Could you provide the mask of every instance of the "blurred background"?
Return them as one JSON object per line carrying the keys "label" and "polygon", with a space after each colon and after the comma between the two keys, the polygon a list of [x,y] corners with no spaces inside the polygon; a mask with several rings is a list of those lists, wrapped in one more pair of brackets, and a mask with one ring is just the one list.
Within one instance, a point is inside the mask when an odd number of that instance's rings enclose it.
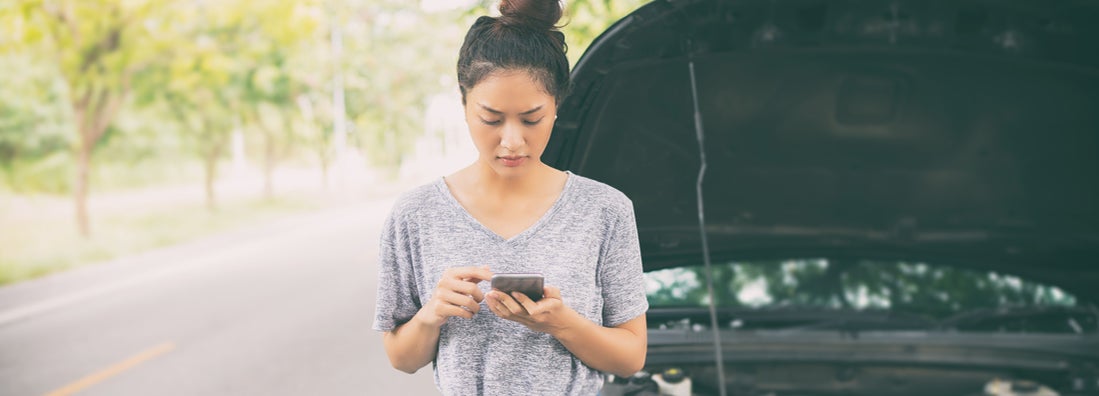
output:
{"label": "blurred background", "polygon": [[[397,193],[458,169],[476,158],[463,119],[455,75],[457,53],[467,28],[480,15],[495,15],[495,2],[482,0],[54,0],[0,0],[0,394],[363,394],[392,390],[415,394],[432,391],[430,367],[410,377],[391,369],[371,326],[375,286],[377,231]],[[565,31],[572,63],[606,26],[643,4],[641,0],[575,0],[566,2]]]}

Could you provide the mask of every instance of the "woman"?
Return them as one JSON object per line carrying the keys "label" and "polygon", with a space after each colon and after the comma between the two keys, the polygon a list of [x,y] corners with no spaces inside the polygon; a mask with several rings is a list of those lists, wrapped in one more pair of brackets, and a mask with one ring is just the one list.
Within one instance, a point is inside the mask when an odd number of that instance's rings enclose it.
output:
{"label": "woman", "polygon": [[[386,223],[382,234],[375,330],[382,331],[385,349],[394,367],[410,373],[434,361],[436,386],[445,394],[498,394],[593,395],[601,389],[604,372],[627,377],[643,367],[646,349],[646,301],[637,233],[631,201],[610,186],[567,172],[562,172],[540,162],[556,117],[556,108],[569,86],[563,34],[554,28],[562,13],[558,0],[503,0],[500,18],[480,17],[469,30],[459,56],[458,74],[467,123],[480,156],[472,165],[401,196]],[[487,287],[493,273],[540,272],[545,280],[544,297],[536,302],[520,293],[509,294]]]}

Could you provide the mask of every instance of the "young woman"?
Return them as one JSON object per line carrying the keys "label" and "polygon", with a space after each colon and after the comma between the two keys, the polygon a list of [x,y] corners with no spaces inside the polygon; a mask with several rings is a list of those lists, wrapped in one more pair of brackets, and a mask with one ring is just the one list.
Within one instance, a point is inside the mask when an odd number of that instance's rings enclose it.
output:
{"label": "young woman", "polygon": [[[436,383],[442,393],[458,395],[486,394],[593,395],[601,389],[604,372],[627,377],[643,367],[646,350],[646,300],[636,225],[631,201],[612,187],[572,173],[560,171],[540,162],[556,118],[556,108],[569,87],[564,35],[554,27],[563,13],[557,0],[503,0],[498,18],[481,16],[468,31],[459,56],[458,74],[467,123],[480,156],[472,165],[401,196],[387,220],[382,233],[375,330],[382,331],[385,349],[393,366],[410,374],[433,361]],[[522,294],[490,290],[487,282],[494,273],[541,273],[545,280],[544,297],[536,302]]]}

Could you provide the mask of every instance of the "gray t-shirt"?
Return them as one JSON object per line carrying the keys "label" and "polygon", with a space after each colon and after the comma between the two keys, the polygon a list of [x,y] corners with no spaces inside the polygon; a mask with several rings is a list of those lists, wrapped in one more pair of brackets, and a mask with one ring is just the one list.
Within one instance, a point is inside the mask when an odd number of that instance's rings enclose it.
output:
{"label": "gray t-shirt", "polygon": [[[546,284],[560,288],[564,303],[593,322],[613,328],[643,314],[648,309],[633,204],[624,194],[607,185],[569,172],[563,192],[548,212],[531,227],[507,241],[478,222],[453,197],[443,179],[405,193],[398,200],[383,229],[381,239],[377,301],[374,330],[389,331],[411,319],[430,298],[445,268],[488,265],[493,273],[532,272],[543,274]],[[595,395],[602,387],[603,375],[580,361],[552,336],[532,331],[523,325],[497,317],[483,304],[472,320],[453,316],[442,326],[434,368],[436,385],[445,395]],[[486,281],[478,284],[484,293],[491,289]]]}

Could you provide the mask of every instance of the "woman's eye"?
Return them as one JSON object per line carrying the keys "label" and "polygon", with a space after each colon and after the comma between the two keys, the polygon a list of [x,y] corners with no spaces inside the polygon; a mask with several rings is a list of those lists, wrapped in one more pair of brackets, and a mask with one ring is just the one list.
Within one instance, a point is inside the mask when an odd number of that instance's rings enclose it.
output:
{"label": "woman's eye", "polygon": [[523,120],[523,123],[527,125],[535,125],[541,122],[543,118],[539,118],[541,119],[531,121],[525,120]]}
{"label": "woman's eye", "polygon": [[501,120],[491,120],[481,119],[482,123],[492,126],[498,125],[503,121]]}

